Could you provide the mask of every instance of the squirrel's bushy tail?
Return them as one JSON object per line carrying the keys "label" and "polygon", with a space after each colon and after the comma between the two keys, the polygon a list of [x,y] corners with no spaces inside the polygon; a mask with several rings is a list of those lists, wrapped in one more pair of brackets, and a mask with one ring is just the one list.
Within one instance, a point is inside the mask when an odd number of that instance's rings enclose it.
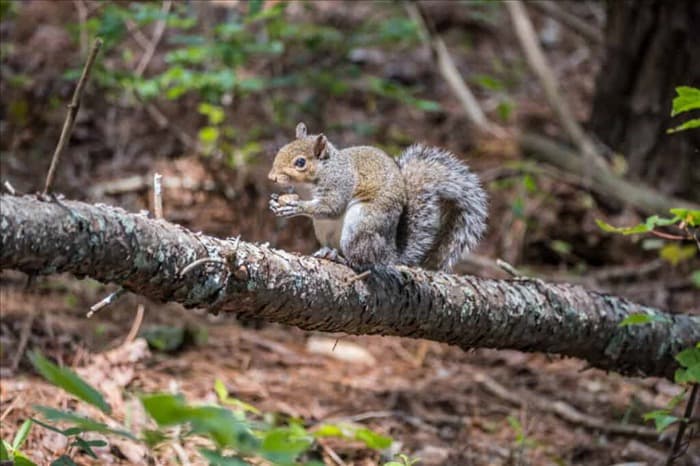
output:
{"label": "squirrel's bushy tail", "polygon": [[440,148],[412,145],[401,154],[398,163],[404,177],[409,195],[409,202],[400,222],[398,234],[398,246],[401,264],[416,265],[429,269],[442,270],[450,270],[464,252],[473,249],[481,237],[486,227],[487,207],[487,196],[478,178],[468,167],[449,152]]}

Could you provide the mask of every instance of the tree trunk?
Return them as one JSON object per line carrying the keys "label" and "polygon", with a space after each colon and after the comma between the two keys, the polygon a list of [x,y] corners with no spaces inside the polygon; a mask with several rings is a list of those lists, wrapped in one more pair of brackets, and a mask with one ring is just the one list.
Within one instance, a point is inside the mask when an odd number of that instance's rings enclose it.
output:
{"label": "tree trunk", "polygon": [[[309,330],[416,337],[457,345],[463,348],[484,347],[546,352],[586,359],[592,366],[634,375],[671,377],[678,366],[673,355],[700,340],[700,317],[670,314],[617,297],[589,291],[578,286],[546,283],[535,279],[496,280],[451,275],[404,267],[376,269],[365,279],[349,282],[355,272],[341,265],[231,239],[223,240],[195,233],[162,220],[154,220],[113,207],[69,201],[44,202],[30,196],[20,197],[1,195],[0,200],[0,270],[10,268],[33,274],[67,273],[120,284],[128,290],[159,301],[175,301],[190,307],[208,307],[296,326]],[[619,327],[620,321],[632,313],[645,313],[654,317],[654,324]],[[184,269],[202,257],[219,260]]]}
{"label": "tree trunk", "polygon": [[666,130],[675,126],[689,117],[684,116],[671,119],[670,114],[675,87],[683,85],[700,86],[700,3],[696,0],[648,0],[639,2],[623,1],[607,1],[606,55],[596,82],[596,90],[590,122],[590,127],[601,140],[627,159],[631,176],[647,183],[668,194],[674,194],[696,201],[700,200],[700,166],[698,162],[700,143],[700,131],[693,130],[667,135]]}

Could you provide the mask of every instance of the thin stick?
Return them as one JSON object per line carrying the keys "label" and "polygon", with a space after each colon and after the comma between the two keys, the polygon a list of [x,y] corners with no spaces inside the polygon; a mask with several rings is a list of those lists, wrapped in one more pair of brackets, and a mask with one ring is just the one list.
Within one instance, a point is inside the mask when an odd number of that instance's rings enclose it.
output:
{"label": "thin stick", "polygon": [[682,240],[689,239],[688,237],[666,233],[656,230],[650,230],[649,233],[660,238],[662,238],[672,240]]}
{"label": "thin stick", "polygon": [[418,25],[420,36],[424,43],[430,47],[441,74],[459,100],[470,122],[481,130],[497,136],[504,131],[498,131],[498,127],[488,120],[475,97],[461,76],[442,38],[433,31],[431,31],[430,24],[425,17],[418,4],[411,2],[405,2],[405,7],[412,20]]}
{"label": "thin stick", "polygon": [[516,268],[509,263],[499,258],[496,261],[497,266],[513,277],[520,277],[523,275]]}
{"label": "thin stick", "polygon": [[163,218],[162,188],[162,175],[156,172],[153,177],[153,208],[154,216],[157,220]]}
{"label": "thin stick", "polygon": [[43,193],[45,196],[51,188],[60,156],[68,142],[74,126],[79,109],[84,88],[89,76],[92,66],[99,51],[103,43],[102,39],[97,38],[94,43],[85,65],[81,76],[74,92],[71,103],[68,106],[68,111],[57,146],[53,155],[48,173],[46,178],[45,187]]}
{"label": "thin stick", "polygon": [[110,305],[118,299],[126,290],[120,288],[109,295],[99,302],[93,305],[90,309],[86,316],[88,318],[92,317],[95,313],[101,309]]}
{"label": "thin stick", "polygon": [[692,417],[700,384],[696,383],[693,386],[685,411],[684,417],[679,426],[676,437],[666,462],[666,466],[672,466],[676,459],[677,459],[680,447],[688,422],[687,420]]}
{"label": "thin stick", "polygon": [[170,9],[172,2],[171,0],[165,0],[162,5],[161,10],[162,18],[158,20],[155,26],[152,39],[148,43],[140,61],[139,62],[135,71],[135,75],[140,78],[145,71],[153,56],[157,46],[160,41],[165,30],[166,22],[165,18]]}
{"label": "thin stick", "polygon": [[144,314],[145,309],[143,304],[139,304],[137,307],[137,312],[133,322],[130,330],[125,339],[124,344],[128,344],[134,340],[138,334],[143,320]]}
{"label": "thin stick", "polygon": [[514,25],[516,35],[522,47],[528,63],[540,82],[550,105],[556,114],[568,136],[577,146],[584,156],[602,168],[607,168],[607,164],[597,151],[593,143],[575,119],[567,102],[559,92],[557,83],[553,72],[538,42],[534,29],[521,0],[504,2]]}
{"label": "thin stick", "polygon": [[355,282],[356,281],[361,280],[365,278],[371,274],[371,270],[367,270],[363,272],[362,272],[351,277],[346,280],[346,284],[351,284]]}
{"label": "thin stick", "polygon": [[11,362],[11,368],[13,372],[18,368],[25,351],[31,332],[32,326],[36,315],[32,312],[26,318],[21,329],[20,340],[16,349],[16,352]]}
{"label": "thin stick", "polygon": [[6,181],[4,181],[3,185],[8,192],[12,195],[16,195],[16,191],[15,189],[7,179]]}

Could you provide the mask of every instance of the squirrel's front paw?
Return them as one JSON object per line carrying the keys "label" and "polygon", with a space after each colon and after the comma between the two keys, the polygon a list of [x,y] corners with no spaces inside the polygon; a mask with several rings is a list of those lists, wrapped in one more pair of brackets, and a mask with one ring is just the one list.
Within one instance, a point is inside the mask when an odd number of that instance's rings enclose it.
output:
{"label": "squirrel's front paw", "polygon": [[288,194],[282,195],[272,194],[269,203],[270,210],[277,216],[284,217],[289,217],[301,214],[301,208],[298,195],[294,194]]}

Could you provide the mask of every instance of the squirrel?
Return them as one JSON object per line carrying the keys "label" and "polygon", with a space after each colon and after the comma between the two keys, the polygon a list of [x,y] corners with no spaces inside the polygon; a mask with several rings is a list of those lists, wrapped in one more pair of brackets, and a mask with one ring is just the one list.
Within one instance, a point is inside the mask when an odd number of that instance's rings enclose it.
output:
{"label": "squirrel", "polygon": [[[477,176],[451,153],[443,149],[415,144],[407,148],[396,161],[379,148],[368,146],[357,146],[338,150],[324,134],[308,135],[304,122],[296,126],[296,139],[282,147],[276,155],[268,178],[279,185],[296,187],[309,200],[302,200],[298,194],[272,195],[268,205],[274,214],[281,217],[306,216],[313,218],[316,237],[323,247],[314,255],[343,262],[358,271],[364,271],[375,265],[397,265],[418,266],[426,269],[449,271],[465,251],[473,250],[486,229],[487,197]],[[337,256],[338,250],[345,260]]]}

